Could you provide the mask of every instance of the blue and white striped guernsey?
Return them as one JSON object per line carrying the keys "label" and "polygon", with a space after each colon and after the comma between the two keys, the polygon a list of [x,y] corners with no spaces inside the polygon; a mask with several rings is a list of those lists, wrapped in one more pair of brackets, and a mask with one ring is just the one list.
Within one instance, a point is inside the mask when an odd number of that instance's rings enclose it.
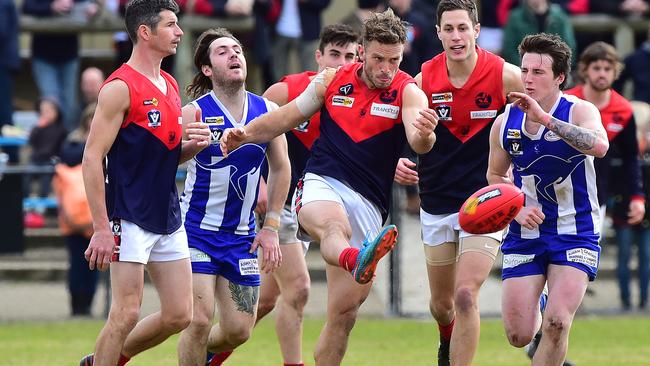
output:
{"label": "blue and white striped guernsey", "polygon": [[[593,156],[585,155],[568,144],[553,132],[542,126],[535,135],[528,133],[524,128],[525,115],[520,109],[511,105],[506,107],[500,133],[502,146],[512,159],[514,182],[525,194],[525,206],[536,206],[541,208],[545,218],[539,228],[532,230],[526,229],[513,220],[508,234],[527,239],[537,238],[541,235],[598,235],[600,230],[596,181]],[[561,94],[550,112],[557,119],[571,123],[571,111],[578,99],[572,96]]]}
{"label": "blue and white striped guernsey", "polygon": [[[181,209],[185,226],[200,228],[206,230],[230,232],[239,235],[249,235],[254,233],[255,225],[253,211],[256,205],[261,166],[265,158],[266,144],[245,144],[230,153],[227,158],[223,157],[217,139],[213,139],[211,145],[199,153],[188,164],[188,172],[183,193],[181,197]],[[214,94],[209,92],[191,103],[201,109],[204,122],[208,124],[214,136],[219,138],[225,128],[242,127],[256,117],[269,111],[269,100],[248,92],[244,107],[244,113],[241,121],[236,121]]]}

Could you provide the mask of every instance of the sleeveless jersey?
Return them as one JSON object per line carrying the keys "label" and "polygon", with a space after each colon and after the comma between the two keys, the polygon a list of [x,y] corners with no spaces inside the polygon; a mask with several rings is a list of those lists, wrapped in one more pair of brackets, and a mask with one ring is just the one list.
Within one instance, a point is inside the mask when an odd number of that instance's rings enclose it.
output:
{"label": "sleeveless jersey", "polygon": [[[291,200],[296,186],[299,179],[302,175],[306,165],[307,161],[311,155],[310,151],[314,142],[318,137],[320,133],[319,129],[320,125],[320,112],[318,112],[308,120],[302,123],[297,127],[289,131],[285,134],[287,141],[291,167],[291,183],[287,200],[287,204],[291,204]],[[304,91],[311,80],[310,77],[317,74],[311,70],[301,73],[284,76],[280,81],[287,84],[288,90],[287,103],[294,99]]]}
{"label": "sleeveless jersey", "polygon": [[[525,115],[519,108],[507,105],[500,133],[501,146],[510,155],[513,166],[514,184],[525,193],[525,206],[539,206],[546,217],[537,229],[531,230],[525,228],[513,220],[510,225],[509,235],[526,239],[531,239],[546,235],[597,235],[600,229],[595,170],[593,156],[585,155],[571,146],[554,133],[542,126],[534,136],[529,133],[524,128]],[[571,111],[578,99],[573,96],[560,95],[550,112],[555,118],[572,124]]]}
{"label": "sleeveless jersey", "polygon": [[305,171],[334,178],[343,182],[378,206],[383,218],[387,217],[395,168],[398,159],[403,150],[406,139],[404,128],[402,124],[402,93],[406,85],[414,83],[414,79],[402,71],[398,71],[389,87],[385,89],[369,89],[359,75],[363,63],[355,63],[341,67],[328,87],[320,114],[320,136],[312,148],[312,155],[307,164]]}
{"label": "sleeveless jersey", "polygon": [[260,96],[247,92],[242,121],[236,121],[212,91],[211,91],[192,102],[194,106],[201,109],[204,122],[208,124],[213,134],[212,143],[193,158],[188,164],[188,173],[185,184],[185,188],[181,198],[181,207],[186,227],[197,227],[205,230],[230,232],[239,235],[247,235],[254,234],[255,224],[253,211],[256,206],[261,167],[265,160],[266,144],[244,144],[224,158],[219,145],[219,139],[226,128],[242,127],[253,119],[269,110],[269,102]]}
{"label": "sleeveless jersey", "polygon": [[[636,125],[634,121],[632,105],[622,96],[611,88],[610,103],[600,110],[601,119],[610,143],[610,148],[604,158],[595,158],[595,167],[598,177],[597,182],[599,201],[601,205],[605,204],[610,193],[611,165],[613,157],[621,158],[623,162],[623,172],[625,176],[625,184],[620,184],[626,191],[626,196],[644,197],[638,155],[638,144],[636,134]],[[568,90],[566,94],[574,95],[584,100],[584,87],[580,85]]]}
{"label": "sleeveless jersey", "polygon": [[494,119],[502,110],[506,102],[503,84],[503,59],[489,52],[477,47],[478,58],[475,68],[464,85],[459,88],[454,87],[448,78],[446,54],[442,53],[422,65],[422,87],[429,100],[429,106],[436,111],[440,119],[435,131],[437,139],[431,151],[419,157],[418,169],[421,204],[422,209],[431,214],[446,214],[457,212],[464,201],[473,193],[480,188],[487,185],[486,175],[489,150],[489,134]]}
{"label": "sleeveless jersey", "polygon": [[132,222],[148,231],[159,234],[171,234],[181,226],[180,211],[175,179],[180,157],[182,128],[181,103],[178,86],[172,76],[161,70],[161,74],[167,83],[167,95],[163,94],[149,79],[129,66],[125,64],[109,76],[104,85],[118,78],[128,85],[130,97],[129,109],[106,159],[106,201],[109,220],[122,219]]}

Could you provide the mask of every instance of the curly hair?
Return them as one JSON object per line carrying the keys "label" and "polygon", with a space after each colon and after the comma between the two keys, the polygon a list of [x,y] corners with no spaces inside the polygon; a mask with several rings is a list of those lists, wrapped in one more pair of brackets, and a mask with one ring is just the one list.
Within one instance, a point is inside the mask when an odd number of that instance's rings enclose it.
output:
{"label": "curly hair", "polygon": [[364,47],[373,41],[376,41],[382,44],[389,44],[406,43],[406,29],[401,19],[389,8],[385,11],[380,13],[373,13],[363,24],[362,39]]}
{"label": "curly hair", "polygon": [[581,53],[578,64],[578,71],[579,75],[583,80],[586,76],[586,71],[591,63],[599,61],[608,61],[614,66],[615,72],[615,79],[618,79],[619,76],[624,67],[615,48],[611,45],[602,41],[598,41],[591,44]]}

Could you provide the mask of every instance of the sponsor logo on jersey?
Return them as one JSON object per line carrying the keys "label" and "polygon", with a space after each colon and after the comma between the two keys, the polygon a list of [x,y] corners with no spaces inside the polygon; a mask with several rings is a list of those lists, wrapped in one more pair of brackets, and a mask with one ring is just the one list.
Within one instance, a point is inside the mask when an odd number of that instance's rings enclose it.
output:
{"label": "sponsor logo on jersey", "polygon": [[151,105],[156,106],[158,105],[158,101],[155,97],[153,98],[148,100],[144,100],[143,103],[143,105],[147,106]]}
{"label": "sponsor logo on jersey", "polygon": [[521,131],[518,129],[508,129],[506,138],[511,139],[521,139]]}
{"label": "sponsor logo on jersey", "polygon": [[439,120],[446,121],[450,121],[452,120],[451,113],[451,107],[448,105],[442,104],[436,107],[435,108],[436,112],[439,118]]}
{"label": "sponsor logo on jersey", "polygon": [[519,156],[523,154],[523,149],[520,141],[511,141],[510,144],[509,153],[514,156]]}
{"label": "sponsor logo on jersey", "polygon": [[595,268],[598,266],[599,253],[596,251],[584,248],[574,248],[566,251],[566,257],[569,262],[581,263],[590,267]]}
{"label": "sponsor logo on jersey", "polygon": [[544,139],[547,141],[552,142],[558,141],[562,138],[552,131],[547,131],[544,135]]}
{"label": "sponsor logo on jersey", "polygon": [[350,83],[349,83],[339,87],[339,91],[342,95],[346,96],[351,94],[353,91],[353,85]]}
{"label": "sponsor logo on jersey", "polygon": [[239,270],[241,275],[259,275],[258,263],[257,259],[253,258],[249,259],[240,259],[239,262]]}
{"label": "sponsor logo on jersey", "polygon": [[310,123],[310,120],[307,120],[301,123],[296,127],[293,129],[296,131],[305,133],[308,132],[308,127]]}
{"label": "sponsor logo on jersey", "polygon": [[168,135],[168,140],[169,144],[172,144],[176,139],[176,132],[174,131],[170,131]]}
{"label": "sponsor logo on jersey", "polygon": [[204,118],[204,122],[207,124],[213,124],[219,126],[219,125],[223,125],[225,124],[225,120],[224,116],[215,116],[211,117],[206,117]]}
{"label": "sponsor logo on jersey", "polygon": [[394,89],[390,91],[384,91],[380,93],[379,99],[384,103],[390,103],[394,102],[397,98],[397,90]]}
{"label": "sponsor logo on jersey", "polygon": [[205,262],[210,263],[211,259],[209,255],[202,251],[198,249],[190,247],[189,249],[190,253],[190,258],[192,263]]}
{"label": "sponsor logo on jersey", "polygon": [[453,100],[453,94],[450,92],[445,92],[443,93],[435,93],[431,94],[431,102],[432,104],[441,103],[445,103],[452,102]]}
{"label": "sponsor logo on jersey", "polygon": [[492,118],[496,117],[497,113],[497,110],[485,110],[483,111],[470,111],[470,118],[473,119],[483,119]]}
{"label": "sponsor logo on jersey", "polygon": [[612,132],[619,132],[623,130],[623,126],[621,124],[613,122],[613,123],[608,124],[606,130]]}
{"label": "sponsor logo on jersey", "polygon": [[533,261],[535,256],[534,254],[527,255],[521,254],[504,254],[503,257],[503,262],[502,269],[513,268],[523,264],[529,263]]}
{"label": "sponsor logo on jersey", "polygon": [[475,103],[479,108],[483,108],[483,109],[487,108],[491,105],[492,99],[491,95],[487,93],[483,92],[479,92],[476,96],[475,99]]}
{"label": "sponsor logo on jersey", "polygon": [[155,109],[153,109],[147,112],[148,126],[154,128],[161,126],[161,112]]}
{"label": "sponsor logo on jersey", "polygon": [[335,106],[341,106],[345,107],[350,108],[352,107],[354,102],[354,98],[345,96],[338,95],[334,95],[332,99],[332,105]]}
{"label": "sponsor logo on jersey", "polygon": [[384,117],[393,119],[397,119],[398,115],[399,115],[400,107],[398,106],[387,104],[372,103],[370,114],[376,116]]}

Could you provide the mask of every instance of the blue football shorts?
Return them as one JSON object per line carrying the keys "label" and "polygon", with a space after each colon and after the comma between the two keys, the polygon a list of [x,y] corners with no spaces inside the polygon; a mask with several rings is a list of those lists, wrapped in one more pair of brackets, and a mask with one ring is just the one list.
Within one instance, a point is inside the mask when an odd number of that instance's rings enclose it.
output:
{"label": "blue football shorts", "polygon": [[592,282],[596,277],[601,249],[598,243],[599,235],[543,235],[539,238],[531,239],[524,239],[511,235],[507,235],[501,247],[503,256],[502,279],[542,274],[546,277],[547,269],[550,264],[574,267],[586,273]]}
{"label": "blue football shorts", "polygon": [[186,226],[192,268],[191,272],[221,276],[233,283],[245,286],[260,286],[260,276],[257,253],[249,253],[255,235],[241,235],[225,232],[205,230],[199,228]]}

